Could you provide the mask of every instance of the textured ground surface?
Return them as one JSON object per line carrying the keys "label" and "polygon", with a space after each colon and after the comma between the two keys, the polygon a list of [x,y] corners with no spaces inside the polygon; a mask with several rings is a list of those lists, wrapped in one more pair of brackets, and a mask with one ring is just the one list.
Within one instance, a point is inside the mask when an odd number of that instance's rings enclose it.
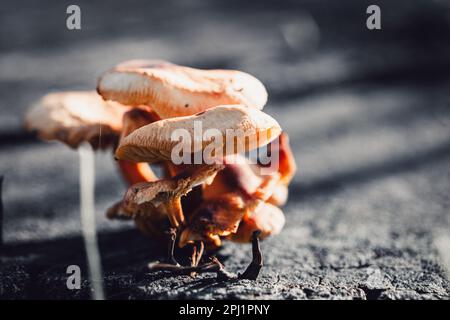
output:
{"label": "textured ground surface", "polygon": [[[163,257],[164,249],[139,234],[130,223],[106,221],[103,210],[123,194],[125,187],[114,170],[114,164],[109,153],[98,154],[96,178],[97,217],[107,296],[111,298],[150,298],[353,299],[449,299],[450,285],[447,270],[450,264],[450,80],[449,6],[443,1],[401,1],[381,1],[383,31],[369,32],[365,27],[365,1],[310,1],[278,3],[227,1],[225,6],[214,1],[159,4],[115,1],[101,2],[78,1],[82,9],[82,31],[65,30],[65,3],[5,1],[0,7],[0,174],[5,175],[3,195],[4,208],[3,229],[4,245],[0,252],[0,298],[89,298],[88,284],[84,281],[82,291],[66,290],[66,266],[79,263],[86,276],[78,210],[78,154],[57,143],[42,143],[21,130],[21,121],[27,106],[48,91],[94,88],[97,75],[119,61],[134,58],[161,58],[198,67],[243,69],[259,77],[268,87],[270,98],[267,112],[275,116],[290,135],[299,168],[291,189],[290,201],[284,209],[288,222],[282,234],[262,243],[266,264],[258,281],[218,282],[208,275],[193,279],[185,277],[172,278],[144,273],[145,262]],[[248,262],[251,247],[228,244],[218,253],[229,269],[239,272]]]}

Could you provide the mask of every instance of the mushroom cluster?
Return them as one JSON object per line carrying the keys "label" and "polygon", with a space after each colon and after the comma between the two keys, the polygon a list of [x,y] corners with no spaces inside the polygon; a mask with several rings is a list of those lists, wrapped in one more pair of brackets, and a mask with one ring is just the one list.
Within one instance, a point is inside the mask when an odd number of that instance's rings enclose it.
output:
{"label": "mushroom cluster", "polygon": [[[112,148],[118,167],[129,187],[122,199],[107,210],[107,217],[113,219],[134,219],[136,226],[144,233],[159,240],[170,239],[167,261],[149,263],[150,270],[194,275],[200,272],[216,272],[218,277],[256,279],[262,266],[262,258],[258,240],[280,232],[286,222],[283,213],[279,208],[287,202],[288,186],[296,170],[288,139],[276,120],[261,110],[267,102],[267,91],[258,79],[246,73],[233,70],[203,70],[180,66],[163,61],[149,60],[134,60],[120,64],[100,76],[96,92],[65,92],[48,94],[30,109],[26,116],[26,126],[45,140],[60,140],[75,149],[83,142],[89,142],[94,149]],[[224,240],[252,243],[253,259],[245,271],[237,276],[226,271],[222,263],[215,258],[203,258],[221,246]],[[203,132],[213,129],[224,139],[229,132],[239,132],[243,140],[232,137],[231,145],[209,135],[197,135],[196,124],[201,124]],[[190,266],[180,265],[174,257],[175,247],[191,247]],[[247,154],[264,146],[270,155],[269,162],[251,161]],[[174,150],[181,145],[184,159],[192,160],[201,154],[201,162],[189,161],[179,163],[173,160]],[[175,130],[183,130],[187,139],[182,141],[172,138]],[[158,177],[149,165],[161,165],[162,176]],[[207,153],[212,143],[215,147],[213,152]]]}

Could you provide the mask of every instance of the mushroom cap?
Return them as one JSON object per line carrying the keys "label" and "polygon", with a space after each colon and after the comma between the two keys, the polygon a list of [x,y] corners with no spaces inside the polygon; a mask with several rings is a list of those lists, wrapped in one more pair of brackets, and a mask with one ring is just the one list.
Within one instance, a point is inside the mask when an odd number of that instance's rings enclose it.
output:
{"label": "mushroom cap", "polygon": [[[208,145],[213,144],[214,150],[221,151],[223,156],[240,152],[246,152],[269,143],[281,133],[281,128],[275,119],[261,111],[240,105],[227,105],[212,108],[195,115],[161,120],[142,127],[134,131],[122,140],[116,151],[116,158],[121,159],[131,160],[139,162],[143,161],[151,163],[163,160],[171,160],[172,151],[177,145],[181,146],[182,150],[192,154],[204,150]],[[206,137],[205,133],[211,129],[218,134],[222,141],[217,140],[213,137]],[[227,148],[227,140],[233,139]],[[178,133],[184,133],[181,139]],[[193,129],[201,127],[202,131]]]}
{"label": "mushroom cap", "polygon": [[94,91],[74,91],[72,92],[63,92],[51,93],[44,96],[30,108],[25,117],[25,125],[27,129],[37,131],[39,138],[47,140],[58,140],[63,142],[74,148],[78,147],[83,141],[87,141],[95,146],[98,142],[100,136],[106,138],[101,141],[102,147],[107,147],[114,141],[110,138],[119,136],[122,125],[122,116],[129,108],[114,102],[106,102]]}
{"label": "mushroom cap", "polygon": [[218,171],[223,170],[223,165],[217,164],[215,165],[210,165],[192,166],[196,168],[189,172],[184,172],[174,177],[148,182],[143,182],[135,184],[128,189],[123,200],[123,206],[130,212],[136,211],[139,207],[147,204],[151,204],[155,207],[157,207],[164,203],[171,201],[175,198],[183,196],[190,192],[194,187],[206,182],[214,177]]}
{"label": "mushroom cap", "polygon": [[253,108],[262,109],[267,101],[268,94],[263,84],[253,76],[243,72],[234,70],[204,70],[181,66],[158,60],[134,60],[119,64],[113,69],[105,73],[100,77],[97,88],[98,93],[106,99],[116,101],[129,106],[145,105],[151,106],[162,119],[174,117],[192,115],[218,105],[229,104],[243,104]]}

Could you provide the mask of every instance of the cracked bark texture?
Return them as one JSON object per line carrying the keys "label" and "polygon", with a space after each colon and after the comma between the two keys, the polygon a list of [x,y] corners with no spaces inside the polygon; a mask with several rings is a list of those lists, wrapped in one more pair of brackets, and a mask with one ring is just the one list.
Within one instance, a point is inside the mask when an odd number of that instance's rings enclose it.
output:
{"label": "cracked bark texture", "polygon": [[[284,210],[288,222],[281,234],[261,243],[265,264],[258,281],[238,280],[218,283],[213,275],[166,277],[162,274],[146,274],[145,267],[149,261],[163,258],[167,248],[140,235],[131,223],[107,220],[104,216],[106,208],[121,197],[125,189],[108,152],[96,155],[96,207],[106,295],[111,299],[428,299],[448,299],[450,291],[448,272],[450,245],[450,101],[448,96],[450,81],[449,5],[444,2],[414,1],[377,1],[382,10],[382,31],[368,31],[365,27],[367,1],[311,1],[298,2],[256,1],[160,2],[78,1],[82,11],[82,31],[71,32],[65,28],[65,4],[46,1],[35,2],[3,1],[0,12],[0,175],[4,175],[3,188],[3,245],[0,250],[0,297],[10,299],[36,298],[89,299],[89,292],[78,209],[78,158],[75,152],[58,143],[43,143],[21,129],[23,114],[30,103],[49,91],[94,88],[98,74],[120,61],[133,58],[161,58],[196,67],[241,69],[260,78],[269,90],[269,104],[265,110],[276,118],[289,134],[299,168],[290,191],[290,199]],[[249,261],[251,246],[227,243],[217,255],[232,272],[242,271]],[[66,267],[73,264],[81,265],[83,278],[82,289],[71,291],[66,288]]]}

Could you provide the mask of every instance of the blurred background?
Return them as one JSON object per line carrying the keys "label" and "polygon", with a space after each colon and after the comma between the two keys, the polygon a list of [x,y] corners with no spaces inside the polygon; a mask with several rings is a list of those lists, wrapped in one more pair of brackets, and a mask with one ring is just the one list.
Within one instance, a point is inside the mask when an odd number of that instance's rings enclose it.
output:
{"label": "blurred background", "polygon": [[[85,260],[80,231],[77,152],[61,144],[42,142],[23,130],[23,116],[29,105],[50,91],[94,89],[99,75],[121,61],[137,58],[157,58],[192,67],[238,69],[253,74],[265,84],[269,93],[269,101],[265,111],[275,117],[290,136],[299,171],[292,184],[289,202],[284,209],[288,223],[281,234],[262,243],[267,265],[258,283],[214,283],[202,277],[196,280],[160,278],[141,274],[145,263],[164,254],[164,250],[138,233],[130,223],[106,220],[104,210],[123,195],[125,187],[116,170],[110,152],[96,154],[96,199],[97,219],[108,298],[318,298],[357,299],[448,298],[450,290],[447,269],[450,264],[450,44],[450,2],[442,0],[363,1],[359,0],[249,1],[14,1],[4,0],[0,6],[0,174],[4,175],[3,192],[3,246],[0,250],[0,298],[80,298],[89,296],[86,281],[80,291],[67,291],[65,268],[70,264],[84,265]],[[250,246],[229,244],[220,253],[231,270],[240,270],[247,262]],[[81,30],[67,30],[66,9],[72,3],[81,7]],[[381,30],[368,30],[366,9],[371,3],[381,7]]]}

